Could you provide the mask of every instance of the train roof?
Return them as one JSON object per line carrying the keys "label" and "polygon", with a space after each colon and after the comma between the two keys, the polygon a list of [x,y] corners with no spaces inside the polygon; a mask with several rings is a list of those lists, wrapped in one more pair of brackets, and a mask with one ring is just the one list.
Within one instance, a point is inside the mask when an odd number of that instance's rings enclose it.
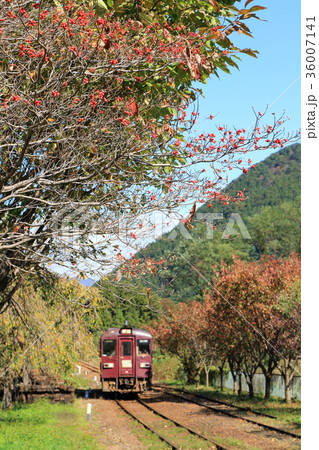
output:
{"label": "train roof", "polygon": [[[152,334],[147,331],[143,329],[139,329],[134,327],[124,326],[126,327],[116,328],[110,328],[103,332],[100,339],[104,339],[108,337],[128,336],[132,336],[133,335],[142,337],[147,338],[152,338]],[[130,329],[133,331],[130,333],[120,333],[120,329],[121,331],[123,329]]]}

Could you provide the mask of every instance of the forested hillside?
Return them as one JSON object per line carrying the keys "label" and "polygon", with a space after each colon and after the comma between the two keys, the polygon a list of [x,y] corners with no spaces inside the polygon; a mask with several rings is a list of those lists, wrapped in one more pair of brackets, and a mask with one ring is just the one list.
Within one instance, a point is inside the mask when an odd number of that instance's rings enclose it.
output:
{"label": "forested hillside", "polygon": [[[239,191],[244,192],[246,200],[240,203],[235,206],[237,212],[240,212],[243,218],[254,215],[262,210],[265,206],[277,206],[284,202],[293,201],[300,196],[300,192],[301,180],[300,175],[301,153],[301,144],[296,144],[285,148],[273,154],[255,166],[255,168],[250,170],[247,175],[243,174],[228,185],[225,191],[231,195]],[[234,211],[234,204],[224,206],[222,212],[226,215]],[[203,212],[209,211],[206,205],[199,210]],[[219,204],[218,211],[221,211]]]}
{"label": "forested hillside", "polygon": [[[176,237],[172,239],[172,233],[168,233],[137,254],[136,258],[150,258],[156,261],[163,258],[165,262],[159,271],[143,278],[143,283],[163,298],[168,298],[174,301],[182,301],[202,298],[203,291],[214,276],[214,266],[218,268],[221,261],[231,264],[235,255],[241,259],[250,260],[259,259],[262,254],[270,254],[276,257],[286,257],[292,252],[300,253],[300,172],[301,150],[300,143],[285,148],[267,158],[248,172],[232,182],[225,188],[224,193],[233,197],[239,192],[243,193],[246,200],[225,205],[219,202],[204,205],[198,211],[192,223],[193,227],[189,232],[191,239],[186,239],[176,230]],[[233,213],[239,214],[251,238],[243,237],[236,223],[228,222]],[[199,213],[214,213],[223,213],[223,219],[217,220],[212,224],[197,219]],[[208,231],[214,234],[208,236]]]}

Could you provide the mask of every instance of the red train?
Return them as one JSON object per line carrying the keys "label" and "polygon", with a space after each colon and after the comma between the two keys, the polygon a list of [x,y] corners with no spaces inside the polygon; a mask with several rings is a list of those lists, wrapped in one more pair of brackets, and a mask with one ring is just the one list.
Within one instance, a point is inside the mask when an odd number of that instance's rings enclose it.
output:
{"label": "red train", "polygon": [[101,364],[100,362],[102,391],[105,392],[142,392],[151,387],[152,369],[152,336],[148,331],[140,329],[125,326],[121,328],[108,328],[102,335],[100,339],[100,346]]}

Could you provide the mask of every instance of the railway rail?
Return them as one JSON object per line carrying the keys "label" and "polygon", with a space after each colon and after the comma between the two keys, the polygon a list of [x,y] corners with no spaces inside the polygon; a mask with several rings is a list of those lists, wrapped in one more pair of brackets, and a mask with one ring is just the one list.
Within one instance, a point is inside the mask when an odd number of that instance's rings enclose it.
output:
{"label": "railway rail", "polygon": [[[172,422],[175,426],[184,430],[202,440],[213,445],[208,448],[213,448],[219,450],[228,450],[227,448],[221,445],[186,426],[170,418],[159,412],[150,406],[140,399],[136,399],[129,403],[136,409],[136,405],[140,405],[145,409],[158,416],[162,419],[167,423]],[[138,414],[132,412],[128,406],[128,402],[116,399],[115,401],[120,408],[154,434],[158,436],[159,439],[168,444],[170,448],[175,449],[180,449],[182,444],[178,444],[169,439],[165,436],[154,429],[154,427],[147,423],[138,416]],[[163,426],[168,429],[167,425]]]}
{"label": "railway rail", "polygon": [[190,392],[180,388],[174,388],[159,384],[155,384],[154,383],[153,388],[159,387],[160,388],[164,388],[167,390],[182,392],[186,394],[190,394],[204,400],[212,401],[213,402],[222,405],[235,408],[238,410],[245,412],[253,413],[255,415],[261,416],[273,419],[278,420],[277,417],[257,411],[256,411],[251,408],[234,405],[228,402],[224,402],[220,400],[210,398],[200,394],[190,393]]}
{"label": "railway rail", "polygon": [[[169,388],[161,385],[152,386],[154,390],[160,390],[165,393],[184,400],[188,402],[193,403],[206,408],[220,414],[226,415],[226,416],[243,420],[247,422],[264,428],[268,430],[292,437],[294,438],[301,439],[301,435],[270,425],[266,424],[250,418],[244,417],[246,416],[236,414],[236,410],[241,411],[245,411],[250,413],[255,414],[256,412],[247,408],[239,407],[225,402],[217,401],[201,395],[191,393],[182,389]],[[226,406],[234,411],[233,412],[227,411],[219,406],[221,405]],[[275,419],[277,418],[271,416],[261,413],[255,415],[260,415],[270,418]],[[215,403],[217,406],[208,405],[202,401],[207,401],[213,404]],[[191,396],[199,398],[199,400],[192,399],[186,396]],[[173,391],[181,392],[183,395],[178,394]]]}

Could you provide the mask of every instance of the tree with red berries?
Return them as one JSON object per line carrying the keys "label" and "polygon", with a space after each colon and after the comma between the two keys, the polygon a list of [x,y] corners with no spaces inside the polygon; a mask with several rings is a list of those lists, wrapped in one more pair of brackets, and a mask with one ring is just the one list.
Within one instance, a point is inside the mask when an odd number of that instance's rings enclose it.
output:
{"label": "tree with red berries", "polygon": [[[6,306],[29,272],[45,270],[51,262],[83,270],[83,262],[105,267],[115,262],[110,250],[116,238],[129,243],[136,238],[135,229],[139,215],[165,209],[170,212],[188,198],[205,200],[213,197],[212,187],[220,185],[226,168],[237,165],[238,155],[253,150],[283,146],[291,137],[284,138],[279,131],[281,121],[275,119],[272,124],[264,127],[260,124],[263,114],[256,114],[256,125],[253,131],[218,128],[219,136],[211,133],[189,138],[188,133],[196,121],[197,111],[188,114],[199,93],[192,86],[193,80],[204,81],[210,76],[237,66],[236,59],[240,53],[256,56],[255,50],[235,48],[229,37],[236,31],[251,36],[246,21],[257,17],[255,13],[265,8],[246,2],[245,9],[235,8],[236,1],[196,0],[173,2],[168,0],[149,2],[122,0],[90,2],[46,0],[4,0],[0,12],[0,81],[1,85],[0,146],[0,313]],[[209,177],[204,174],[203,163],[210,168]]]}

